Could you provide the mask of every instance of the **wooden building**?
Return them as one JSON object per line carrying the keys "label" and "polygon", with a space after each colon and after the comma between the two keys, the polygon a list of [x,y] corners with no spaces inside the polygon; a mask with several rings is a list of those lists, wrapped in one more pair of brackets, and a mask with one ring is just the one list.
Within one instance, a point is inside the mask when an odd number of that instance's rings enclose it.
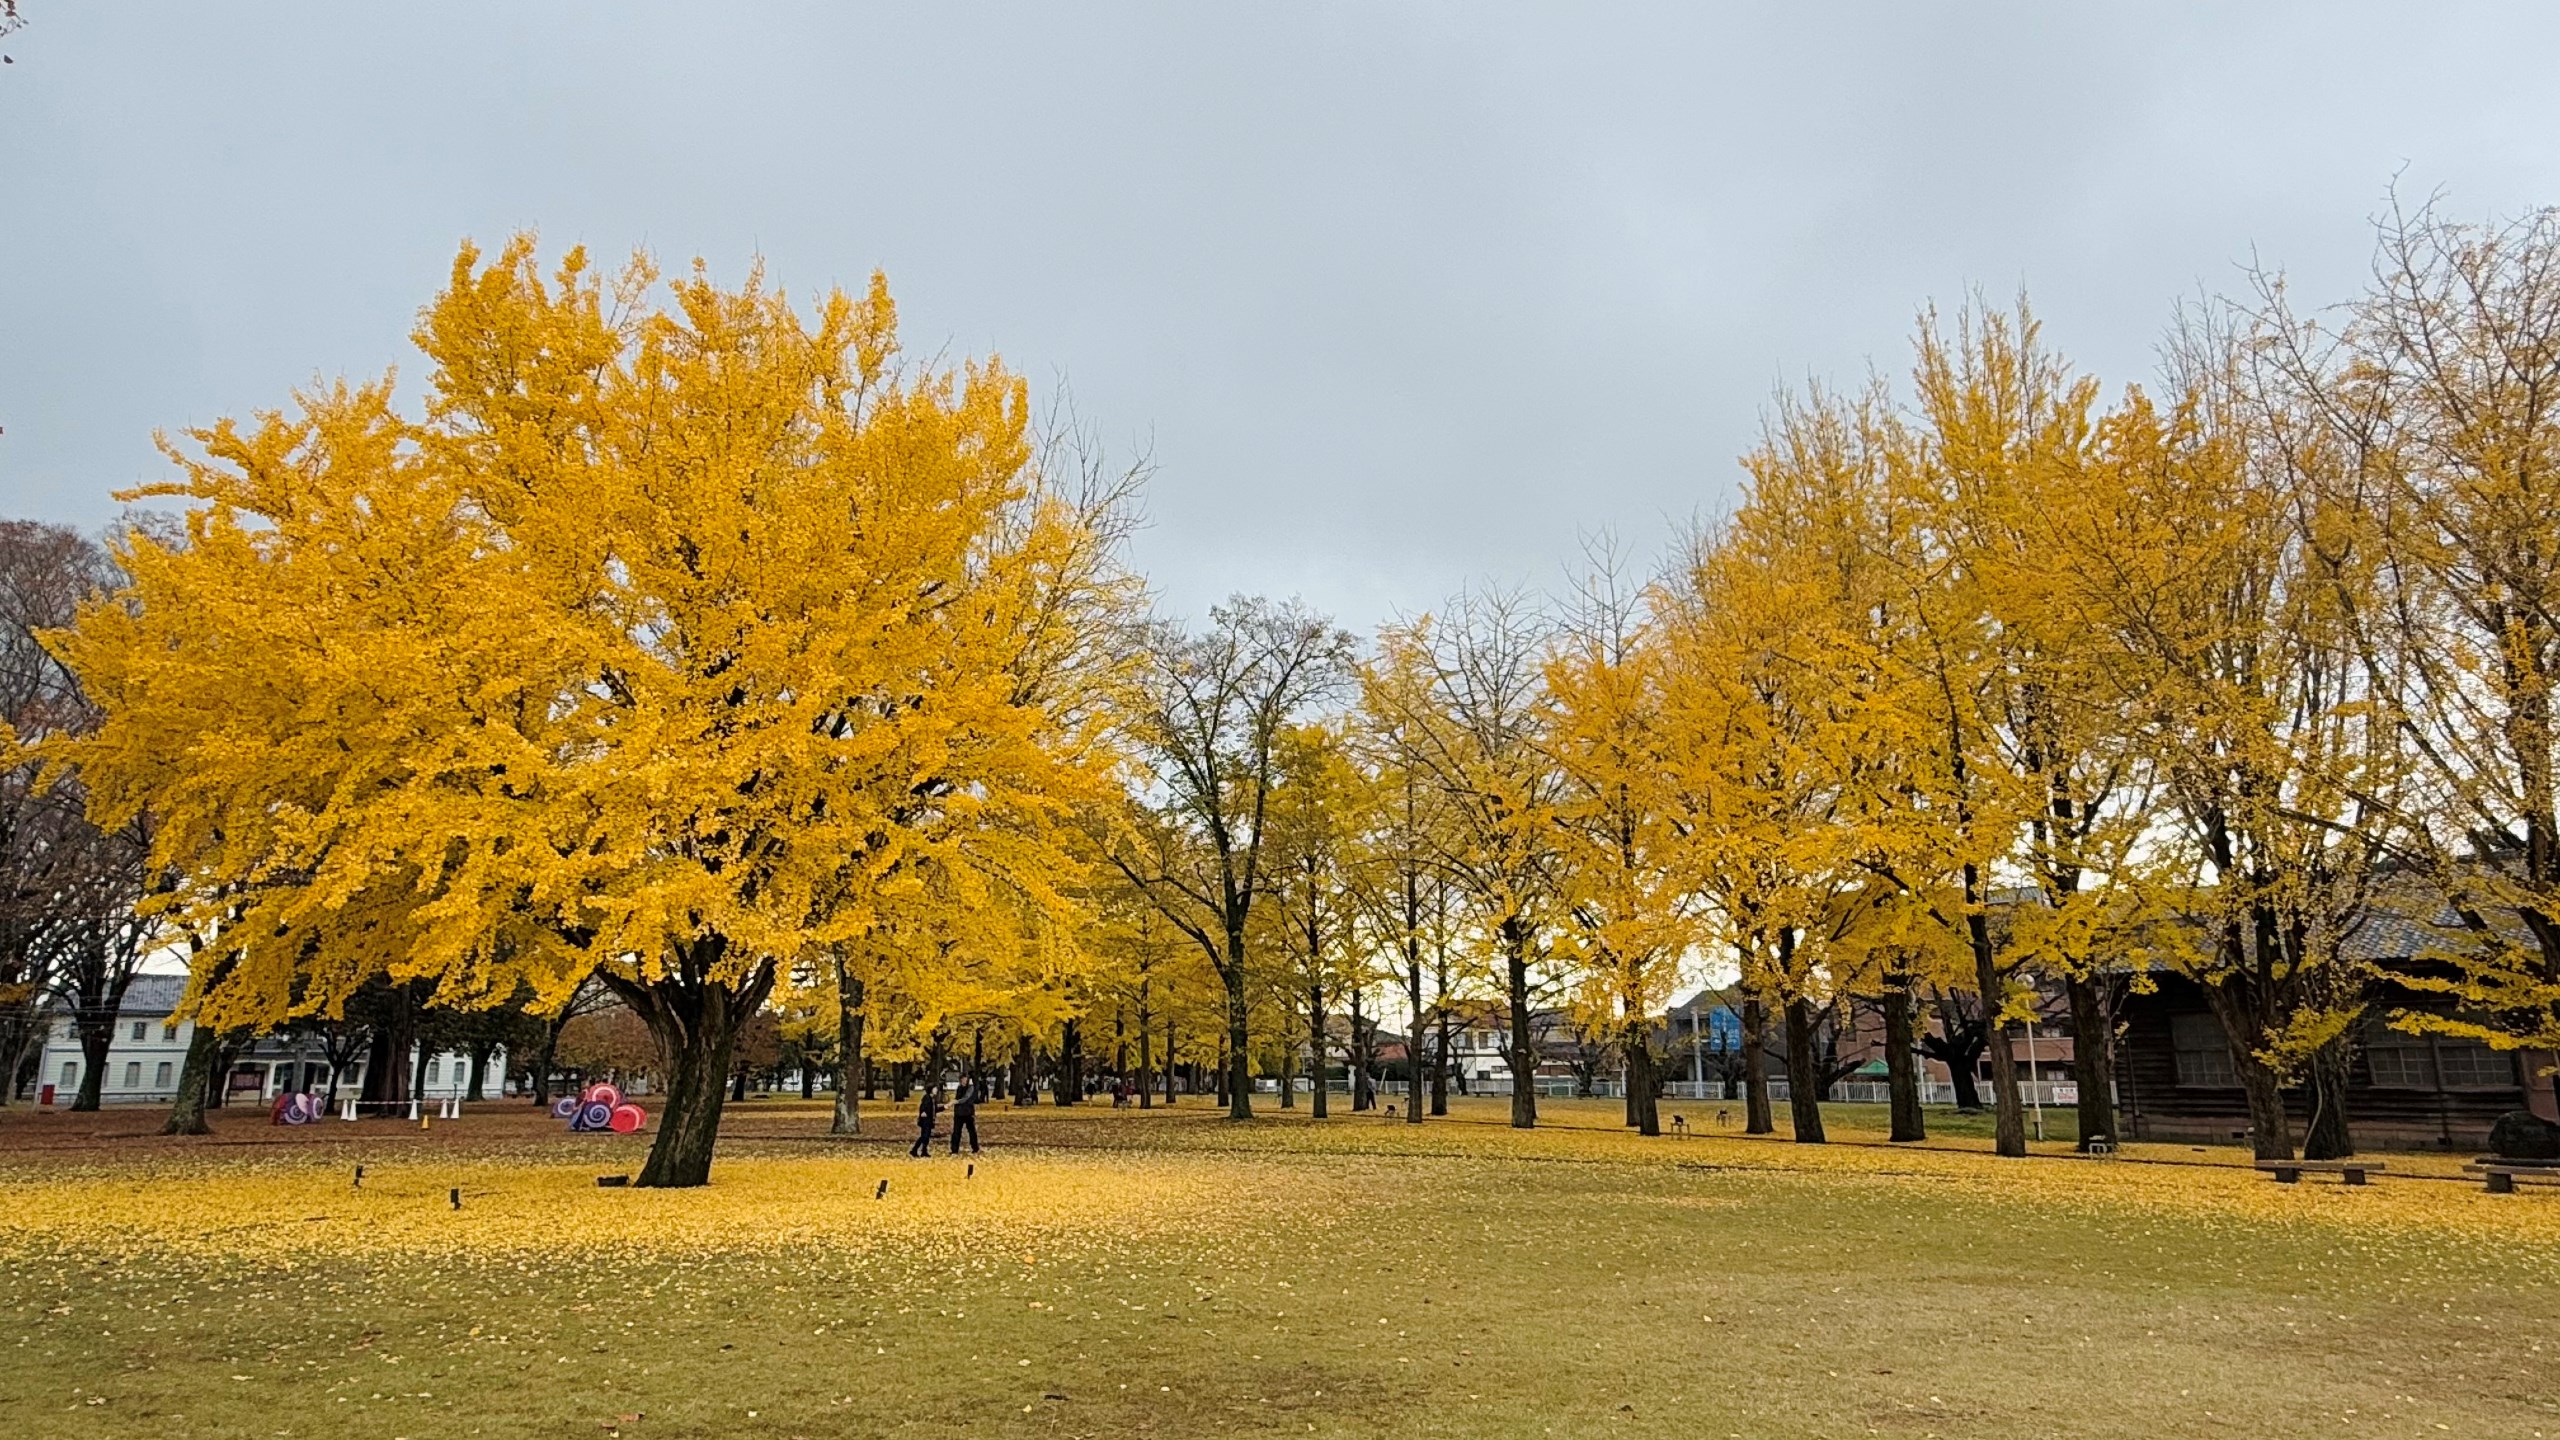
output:
{"label": "wooden building", "polygon": [[[2348,1124],[2359,1145],[2434,1145],[2446,1148],[2478,1148],[2498,1115],[2521,1108],[2560,1121],[2553,1080],[2554,1054],[2536,1050],[2497,1050],[2476,1041],[2401,1031],[2387,1023],[2396,1010],[2449,1011],[2450,997],[2393,984],[2387,977],[2429,966],[2426,956],[2462,939],[2451,915],[2435,900],[2411,903],[2405,891],[2397,907],[2378,907],[2345,942],[2350,958],[2371,963],[2381,973],[2369,1015],[2358,1030],[2347,1095]],[[2225,1035],[2196,981],[2172,973],[2154,972],[2152,993],[2127,995],[2122,1003],[2117,1072],[2118,1107],[2124,1129],[2132,1138],[2230,1141],[2249,1128],[2248,1110]],[[2298,1141],[2308,1117],[2308,1093],[2298,1088],[2286,1094]]]}

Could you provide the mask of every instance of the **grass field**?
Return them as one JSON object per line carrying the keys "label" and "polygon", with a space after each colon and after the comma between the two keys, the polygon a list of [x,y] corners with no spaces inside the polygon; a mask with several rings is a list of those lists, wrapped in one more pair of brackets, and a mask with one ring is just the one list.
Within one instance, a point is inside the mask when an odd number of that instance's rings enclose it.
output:
{"label": "grass field", "polygon": [[282,1131],[230,1112],[209,1141],[148,1138],[150,1114],[0,1115],[0,1435],[15,1436],[1697,1436],[2560,1436],[2560,1193],[2483,1196],[2442,1157],[2399,1157],[2373,1187],[2273,1186],[2231,1152],[2143,1146],[2122,1160],[1997,1160],[1963,1135],[1920,1149],[1882,1145],[1871,1114],[1843,1106],[1828,1148],[1711,1134],[1649,1141],[1619,1131],[1613,1102],[1545,1102],[1548,1126],[1522,1135],[1481,1100],[1420,1128],[1340,1114],[1321,1127],[1288,1113],[1235,1127],[1197,1100],[1171,1112],[987,1108],[984,1157],[909,1161],[894,1113],[858,1141],[827,1140],[823,1105],[761,1100],[732,1110],[712,1188],[668,1194],[597,1188],[595,1175],[637,1169],[639,1140],[571,1135],[509,1103],[430,1130],[375,1124]]}

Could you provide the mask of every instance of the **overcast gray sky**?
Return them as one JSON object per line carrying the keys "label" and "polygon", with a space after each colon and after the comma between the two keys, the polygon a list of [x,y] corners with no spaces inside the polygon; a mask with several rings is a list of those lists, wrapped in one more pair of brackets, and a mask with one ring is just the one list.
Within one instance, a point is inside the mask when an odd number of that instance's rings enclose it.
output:
{"label": "overcast gray sky", "polygon": [[2142,376],[2173,298],[2235,288],[2253,252],[2323,299],[2355,284],[2389,183],[2476,215],[2560,200],[2560,6],[1591,6],[143,4],[24,0],[0,108],[0,511],[96,526],[114,511],[108,492],[160,474],[149,435],[284,401],[296,384],[408,362],[407,329],[463,239],[537,226],[547,245],[704,257],[733,280],[755,254],[796,294],[888,271],[912,349],[1001,353],[1049,393],[1065,379],[1087,424],[1158,467],[1140,559],[1173,607],[1193,612],[1233,589],[1301,594],[1359,628],[1483,578],[1551,585],[1595,526],[1650,555],[1679,518],[1723,506],[1773,386],[1902,366],[1916,306],[2027,286],[2060,347],[2113,384]]}

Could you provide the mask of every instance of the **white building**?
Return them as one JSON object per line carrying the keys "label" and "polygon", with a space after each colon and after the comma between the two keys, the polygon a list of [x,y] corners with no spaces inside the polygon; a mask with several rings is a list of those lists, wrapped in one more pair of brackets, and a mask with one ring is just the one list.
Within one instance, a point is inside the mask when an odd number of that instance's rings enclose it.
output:
{"label": "white building", "polygon": [[[134,978],[120,1006],[101,1091],[102,1104],[166,1104],[172,1102],[193,1032],[193,1022],[172,1018],[187,983],[184,976],[148,974]],[[317,1037],[288,1034],[260,1036],[240,1051],[223,1082],[227,1102],[264,1103],[290,1090],[326,1091],[331,1070]],[[48,1031],[36,1081],[39,1098],[49,1088],[55,1105],[68,1105],[79,1090],[85,1058],[68,1014],[58,1017]],[[458,1098],[468,1091],[469,1055],[446,1050],[428,1057],[422,1099]],[[493,1096],[502,1093],[506,1059],[502,1050],[492,1055],[483,1093]],[[361,1088],[365,1063],[360,1056],[338,1077],[342,1096]]]}

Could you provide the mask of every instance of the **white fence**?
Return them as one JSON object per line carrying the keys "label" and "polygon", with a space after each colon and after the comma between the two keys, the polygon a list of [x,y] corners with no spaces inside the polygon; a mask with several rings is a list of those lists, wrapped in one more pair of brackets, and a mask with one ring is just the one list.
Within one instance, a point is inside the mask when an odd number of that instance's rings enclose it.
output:
{"label": "white fence", "polygon": [[[2018,1086],[2021,1104],[2054,1107],[2076,1107],[2079,1087],[2071,1081],[2021,1081]],[[1829,1100],[1835,1103],[1862,1104],[1890,1104],[1890,1085],[1879,1081],[1844,1081],[1833,1084]],[[1674,1081],[1665,1085],[1665,1097],[1690,1100],[1721,1100],[1729,1097],[1721,1081]],[[1954,1087],[1946,1082],[1924,1081],[1918,1085],[1923,1105],[1954,1105],[1957,1099]],[[1792,1096],[1787,1080],[1772,1078],[1768,1087],[1773,1103],[1783,1103]],[[1977,1095],[1987,1105],[1990,1099],[1991,1087],[1987,1080],[1977,1086]],[[1740,1103],[1743,1086],[1737,1080],[1730,1098]]]}

